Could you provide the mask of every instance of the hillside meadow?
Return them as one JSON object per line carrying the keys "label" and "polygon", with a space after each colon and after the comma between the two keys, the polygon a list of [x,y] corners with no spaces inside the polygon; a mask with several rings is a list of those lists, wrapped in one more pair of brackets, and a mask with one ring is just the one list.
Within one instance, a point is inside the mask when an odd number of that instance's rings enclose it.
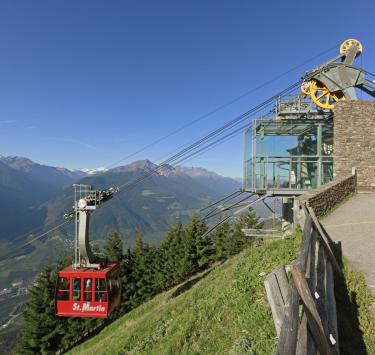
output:
{"label": "hillside meadow", "polygon": [[250,248],[221,264],[217,264],[210,269],[196,276],[167,292],[161,294],[112,323],[96,336],[79,346],[71,350],[70,354],[229,354],[250,354],[256,351],[257,354],[269,354],[274,351],[277,339],[270,308],[269,308],[263,283],[267,274],[278,265],[290,263],[296,256],[301,235],[297,233],[289,238]]}

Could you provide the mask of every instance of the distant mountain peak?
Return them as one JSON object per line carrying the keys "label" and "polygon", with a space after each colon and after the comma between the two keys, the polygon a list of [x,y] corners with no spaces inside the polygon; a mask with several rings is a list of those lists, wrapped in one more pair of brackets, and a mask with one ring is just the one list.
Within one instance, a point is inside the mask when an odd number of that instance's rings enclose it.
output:
{"label": "distant mountain peak", "polygon": [[110,169],[108,169],[104,167],[101,167],[97,168],[86,168],[79,170],[89,175],[93,175],[106,172]]}
{"label": "distant mountain peak", "polygon": [[57,167],[45,165],[40,164],[35,162],[28,158],[20,156],[13,155],[7,156],[0,155],[0,161],[9,167],[20,172],[28,174],[28,175],[40,178],[43,176],[48,180],[48,176],[56,178],[57,175],[76,180],[85,176],[86,174],[81,171],[72,171],[66,168],[62,167]]}
{"label": "distant mountain peak", "polygon": [[222,178],[222,176],[221,176],[216,173],[200,167],[192,167],[178,166],[175,168],[176,172],[188,175],[193,178],[218,178]]}
{"label": "distant mountain peak", "polygon": [[131,169],[142,169],[146,170],[149,169],[153,169],[157,167],[158,166],[149,160],[148,159],[144,160],[139,160],[131,163],[125,166]]}
{"label": "distant mountain peak", "polygon": [[142,171],[149,172],[157,168],[159,166],[147,159],[145,160],[138,160],[126,165],[120,166],[110,169],[110,172],[121,172]]}
{"label": "distant mountain peak", "polygon": [[25,171],[30,171],[34,165],[38,164],[29,159],[24,157],[18,156],[4,156],[0,155],[0,161],[13,168],[13,169]]}

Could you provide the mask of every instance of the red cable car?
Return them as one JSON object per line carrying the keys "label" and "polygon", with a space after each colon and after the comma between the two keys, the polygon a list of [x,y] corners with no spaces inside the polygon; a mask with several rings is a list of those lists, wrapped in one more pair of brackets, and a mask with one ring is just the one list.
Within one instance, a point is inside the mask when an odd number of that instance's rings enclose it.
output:
{"label": "red cable car", "polygon": [[73,185],[75,189],[75,196],[82,196],[86,191],[86,197],[79,200],[74,207],[74,211],[66,214],[67,218],[71,218],[75,216],[76,225],[75,246],[75,263],[71,266],[59,271],[55,294],[55,303],[56,315],[62,317],[77,317],[106,318],[115,308],[119,304],[121,296],[121,284],[119,281],[119,264],[100,261],[91,251],[89,240],[89,221],[90,213],[97,208],[98,196],[100,198],[102,191],[98,193],[92,191],[90,186],[84,185]]}
{"label": "red cable car", "polygon": [[115,272],[120,266],[115,263],[104,265],[102,269],[87,268],[75,269],[71,266],[60,271],[56,291],[56,313],[58,316],[71,317],[85,317],[106,318],[113,311],[120,301],[121,287]]}

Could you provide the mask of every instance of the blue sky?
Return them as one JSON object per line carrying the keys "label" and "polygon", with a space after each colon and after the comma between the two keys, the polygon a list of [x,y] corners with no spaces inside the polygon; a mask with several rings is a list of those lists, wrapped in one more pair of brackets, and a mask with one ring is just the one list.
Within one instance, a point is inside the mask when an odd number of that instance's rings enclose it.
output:
{"label": "blue sky", "polygon": [[[0,154],[25,156],[44,164],[63,166],[73,169],[92,167],[108,166],[142,147],[329,48],[333,48],[330,52],[254,93],[249,95],[130,160],[147,158],[157,162],[176,150],[178,146],[192,141],[274,94],[299,78],[303,71],[335,55],[341,42],[347,38],[359,38],[364,46],[364,53],[357,63],[375,73],[374,13],[375,3],[371,0],[354,2],[332,1],[326,6],[300,1],[204,1],[200,0],[118,1],[15,1],[0,2]],[[202,166],[225,175],[242,176],[242,136],[239,135],[219,147],[187,163],[189,165]]]}

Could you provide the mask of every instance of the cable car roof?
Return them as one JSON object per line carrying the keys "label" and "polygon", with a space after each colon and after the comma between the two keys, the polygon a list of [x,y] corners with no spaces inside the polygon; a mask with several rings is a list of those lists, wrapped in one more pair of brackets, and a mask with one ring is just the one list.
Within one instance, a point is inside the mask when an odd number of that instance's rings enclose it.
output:
{"label": "cable car roof", "polygon": [[115,270],[119,268],[119,264],[115,263],[109,263],[102,266],[104,267],[100,269],[90,268],[74,268],[71,266],[69,266],[60,271],[59,272],[59,276],[62,277],[66,277],[74,275],[79,276],[87,276],[94,277],[99,276],[104,277],[106,276]]}

